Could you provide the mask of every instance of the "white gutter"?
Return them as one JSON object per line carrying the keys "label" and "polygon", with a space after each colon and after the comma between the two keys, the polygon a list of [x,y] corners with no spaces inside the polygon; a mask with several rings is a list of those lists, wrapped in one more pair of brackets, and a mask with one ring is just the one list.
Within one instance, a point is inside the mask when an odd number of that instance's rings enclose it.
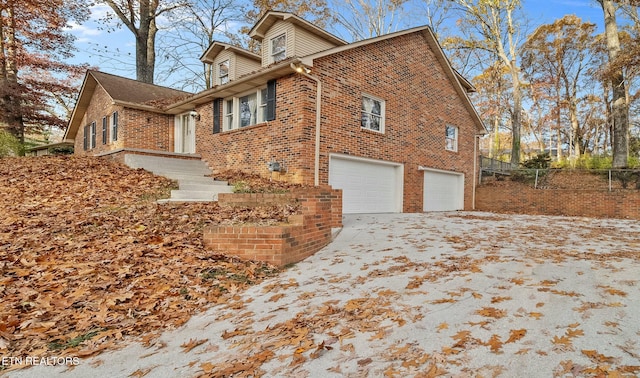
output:
{"label": "white gutter", "polygon": [[292,63],[290,65],[293,70],[302,75],[316,82],[317,91],[316,96],[316,109],[315,132],[315,148],[314,171],[314,185],[319,187],[319,157],[320,153],[321,115],[321,103],[322,85],[321,81],[317,78],[310,75],[306,72],[307,68],[301,65],[297,66]]}
{"label": "white gutter", "polygon": [[472,197],[472,210],[476,210],[476,196],[477,176],[477,165],[478,159],[477,152],[477,148],[479,141],[479,137],[481,137],[481,135],[474,135],[474,163],[473,174]]}

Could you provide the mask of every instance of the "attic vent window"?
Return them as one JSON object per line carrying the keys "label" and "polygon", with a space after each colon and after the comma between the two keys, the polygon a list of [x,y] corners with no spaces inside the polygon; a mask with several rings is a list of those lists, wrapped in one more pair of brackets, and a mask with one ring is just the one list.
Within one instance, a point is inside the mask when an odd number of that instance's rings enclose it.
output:
{"label": "attic vent window", "polygon": [[229,82],[229,60],[226,60],[218,64],[218,70],[219,84],[221,85],[225,84]]}
{"label": "attic vent window", "polygon": [[271,39],[271,55],[274,63],[282,60],[286,58],[286,33],[278,36]]}

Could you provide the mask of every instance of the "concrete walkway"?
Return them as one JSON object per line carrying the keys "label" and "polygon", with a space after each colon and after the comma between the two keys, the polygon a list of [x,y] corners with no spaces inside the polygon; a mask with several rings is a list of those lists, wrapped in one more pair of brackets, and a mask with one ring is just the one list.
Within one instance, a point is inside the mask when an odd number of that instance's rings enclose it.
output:
{"label": "concrete walkway", "polygon": [[530,377],[614,375],[633,376],[640,375],[640,222],[535,216],[498,215],[486,213],[347,215],[342,232],[330,246],[274,278],[233,297],[229,301],[191,319],[182,329],[166,332],[149,348],[133,342],[123,349],[82,361],[73,368],[40,366],[9,373],[10,377],[141,377],[227,376],[244,372],[279,377],[485,376]]}

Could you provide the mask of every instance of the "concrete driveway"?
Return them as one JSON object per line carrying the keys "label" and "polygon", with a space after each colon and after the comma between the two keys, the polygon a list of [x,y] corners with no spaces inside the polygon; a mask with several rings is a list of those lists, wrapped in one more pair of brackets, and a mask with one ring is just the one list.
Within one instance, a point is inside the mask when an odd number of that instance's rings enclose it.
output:
{"label": "concrete driveway", "polygon": [[167,332],[149,346],[132,342],[123,349],[81,361],[74,369],[40,366],[11,373],[12,377],[40,377],[61,375],[71,377],[129,377],[240,376],[261,375],[279,377],[483,376],[526,377],[579,376],[639,376],[640,370],[640,223],[633,221],[511,215],[465,212],[461,213],[358,215],[346,216],[342,232],[331,245],[273,279],[243,292],[191,319],[183,328]]}

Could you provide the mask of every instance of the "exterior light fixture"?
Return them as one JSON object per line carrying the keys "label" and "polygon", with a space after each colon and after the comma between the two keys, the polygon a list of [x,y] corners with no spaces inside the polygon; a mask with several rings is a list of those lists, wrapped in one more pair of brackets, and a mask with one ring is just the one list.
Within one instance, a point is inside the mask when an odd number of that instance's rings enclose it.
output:
{"label": "exterior light fixture", "polygon": [[311,73],[311,70],[308,68],[302,65],[297,65],[295,69],[297,71],[295,72],[309,74]]}

